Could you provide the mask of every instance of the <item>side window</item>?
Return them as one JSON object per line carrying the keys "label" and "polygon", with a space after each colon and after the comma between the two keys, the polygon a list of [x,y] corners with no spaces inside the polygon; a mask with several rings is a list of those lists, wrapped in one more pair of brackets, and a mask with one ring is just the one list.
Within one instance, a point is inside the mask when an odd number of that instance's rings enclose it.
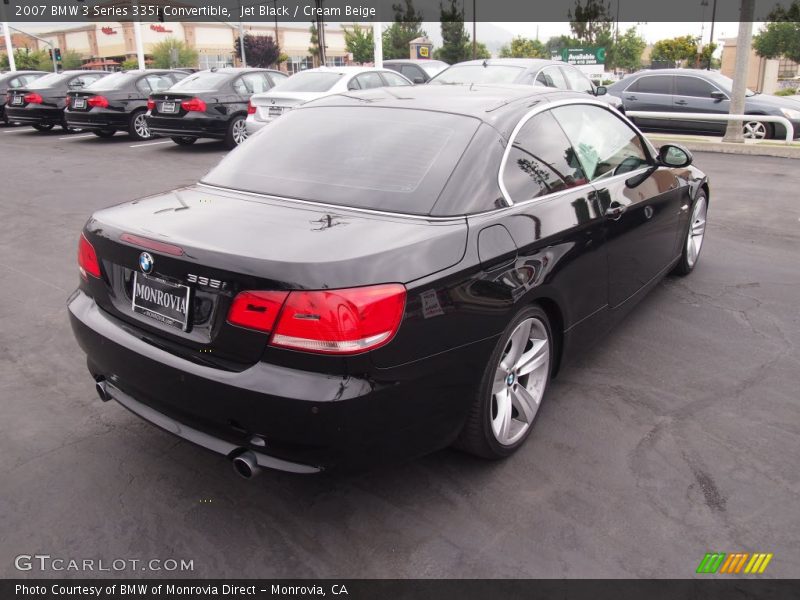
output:
{"label": "side window", "polygon": [[422,78],[424,81],[426,78],[424,72],[418,67],[414,65],[408,64],[404,64],[400,66],[400,72],[412,81],[416,78]]}
{"label": "side window", "polygon": [[147,85],[153,92],[157,92],[165,90],[172,86],[172,81],[168,77],[159,75],[150,75],[145,78]]}
{"label": "side window", "polygon": [[675,95],[706,98],[710,98],[711,92],[718,89],[706,81],[696,77],[678,76],[675,79],[675,87],[676,85]]}
{"label": "side window", "polygon": [[23,80],[22,82],[23,77],[15,77],[8,82],[8,89],[14,89],[18,88],[23,87]]}
{"label": "side window", "polygon": [[385,71],[381,73],[383,78],[388,86],[407,86],[409,85],[408,81],[395,73],[389,71]]}
{"label": "side window", "polygon": [[233,83],[233,88],[236,93],[243,96],[248,95],[247,87],[242,78],[237,78]]}
{"label": "side window", "polygon": [[189,73],[181,72],[176,72],[169,75],[173,81],[174,82],[178,82],[188,77]]}
{"label": "side window", "polygon": [[367,72],[359,75],[355,78],[358,82],[361,89],[369,89],[383,87],[384,84],[378,72]]}
{"label": "side window", "polygon": [[669,75],[655,75],[651,76],[644,76],[637,80],[633,85],[628,87],[625,91],[632,92],[660,94],[664,94],[668,95],[672,94],[672,84],[673,76]]}
{"label": "side window", "polygon": [[565,132],[577,154],[584,171],[591,181],[633,171],[649,164],[648,158],[638,134],[624,122],[608,110],[598,106],[579,104],[556,107],[552,112]]}
{"label": "side window", "polygon": [[271,79],[273,86],[276,86],[288,79],[288,75],[282,73],[276,72],[272,72],[267,76]]}
{"label": "side window", "polygon": [[357,90],[361,89],[359,82],[357,77],[354,77],[349,81],[348,86],[348,90]]}
{"label": "side window", "polygon": [[545,76],[552,84],[547,87],[553,87],[566,90],[570,89],[563,74],[561,69],[555,66],[553,67],[544,68],[543,72]]}
{"label": "side window", "polygon": [[244,95],[248,95],[256,93],[260,93],[270,90],[271,85],[268,79],[261,73],[250,73],[242,76],[240,79],[246,90]]}
{"label": "side window", "polygon": [[513,141],[503,173],[503,182],[512,201],[516,203],[584,184],[588,182],[581,165],[565,134],[549,110],[535,116],[526,122]]}
{"label": "side window", "polygon": [[572,67],[564,67],[562,70],[572,90],[594,94],[594,89],[592,83],[586,75],[577,69]]}

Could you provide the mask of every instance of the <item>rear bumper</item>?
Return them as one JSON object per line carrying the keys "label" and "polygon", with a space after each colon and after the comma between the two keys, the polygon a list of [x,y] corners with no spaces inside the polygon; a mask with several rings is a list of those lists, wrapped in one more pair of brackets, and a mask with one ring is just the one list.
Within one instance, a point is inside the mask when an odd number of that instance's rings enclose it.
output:
{"label": "rear bumper", "polygon": [[227,120],[211,118],[201,115],[195,117],[190,113],[182,117],[167,117],[147,115],[147,121],[150,131],[155,134],[167,137],[190,137],[224,139],[227,132]]}
{"label": "rear bumper", "polygon": [[271,122],[269,121],[263,121],[257,120],[252,116],[248,116],[246,120],[246,128],[248,135],[253,135],[262,129]]}
{"label": "rear bumper", "polygon": [[97,111],[85,112],[65,110],[64,117],[69,125],[78,128],[92,130],[119,129],[118,130],[128,129],[129,125],[129,115],[125,113],[113,112],[101,112]]}
{"label": "rear bumper", "polygon": [[64,117],[63,114],[63,109],[53,108],[19,108],[6,106],[6,115],[10,121],[31,125],[35,124],[50,125],[62,125]]}
{"label": "rear bumper", "polygon": [[[459,433],[471,401],[470,390],[475,390],[474,371],[448,374],[445,364],[464,365],[469,363],[461,353],[485,350],[472,346],[438,356],[419,370],[404,368],[404,373],[396,378],[348,377],[309,372],[261,362],[241,372],[230,372],[190,362],[153,345],[131,327],[100,309],[91,298],[78,290],[68,302],[71,326],[81,348],[86,352],[89,369],[96,380],[105,379],[112,387],[111,394],[122,404],[150,422],[202,446],[227,455],[246,449],[262,455],[264,466],[297,472],[336,468],[357,468],[421,455],[449,445]],[[250,443],[254,435],[267,440],[264,447]]]}

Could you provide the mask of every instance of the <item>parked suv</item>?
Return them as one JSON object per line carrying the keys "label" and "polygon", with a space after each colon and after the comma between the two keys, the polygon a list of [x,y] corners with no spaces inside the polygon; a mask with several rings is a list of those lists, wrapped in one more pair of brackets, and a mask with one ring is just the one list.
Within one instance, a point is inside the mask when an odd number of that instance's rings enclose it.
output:
{"label": "parked suv", "polygon": [[[730,99],[733,80],[717,72],[688,69],[661,69],[640,71],[610,86],[608,90],[621,97],[626,110],[686,113],[728,114],[730,110]],[[781,116],[790,120],[794,127],[794,137],[800,137],[800,102],[787,98],[753,92],[747,89],[744,114]],[[636,117],[633,121],[643,129],[720,135],[725,132],[727,122],[685,119],[677,120],[651,119]],[[783,125],[776,123],[765,123],[755,120],[744,123],[744,134],[745,138],[760,139],[777,137],[782,138],[787,134]]]}

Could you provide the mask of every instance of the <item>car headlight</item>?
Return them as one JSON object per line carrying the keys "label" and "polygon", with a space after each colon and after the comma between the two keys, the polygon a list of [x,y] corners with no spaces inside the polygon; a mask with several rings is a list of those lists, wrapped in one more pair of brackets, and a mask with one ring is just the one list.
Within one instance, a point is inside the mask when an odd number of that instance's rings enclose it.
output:
{"label": "car headlight", "polygon": [[793,120],[800,120],[800,110],[791,109],[787,108],[781,108],[780,110],[783,115],[787,118]]}

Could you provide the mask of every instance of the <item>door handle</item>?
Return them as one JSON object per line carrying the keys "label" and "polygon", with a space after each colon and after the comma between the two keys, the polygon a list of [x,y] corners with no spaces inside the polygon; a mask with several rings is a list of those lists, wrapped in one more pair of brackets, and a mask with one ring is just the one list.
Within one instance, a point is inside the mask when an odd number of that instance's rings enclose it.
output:
{"label": "door handle", "polygon": [[684,106],[688,104],[688,102],[684,100],[680,100],[673,102],[677,105]]}
{"label": "door handle", "polygon": [[607,208],[605,212],[605,216],[613,220],[617,220],[627,211],[627,206],[614,202]]}
{"label": "door handle", "polygon": [[634,95],[629,95],[624,98],[628,100],[635,101],[639,99]]}

